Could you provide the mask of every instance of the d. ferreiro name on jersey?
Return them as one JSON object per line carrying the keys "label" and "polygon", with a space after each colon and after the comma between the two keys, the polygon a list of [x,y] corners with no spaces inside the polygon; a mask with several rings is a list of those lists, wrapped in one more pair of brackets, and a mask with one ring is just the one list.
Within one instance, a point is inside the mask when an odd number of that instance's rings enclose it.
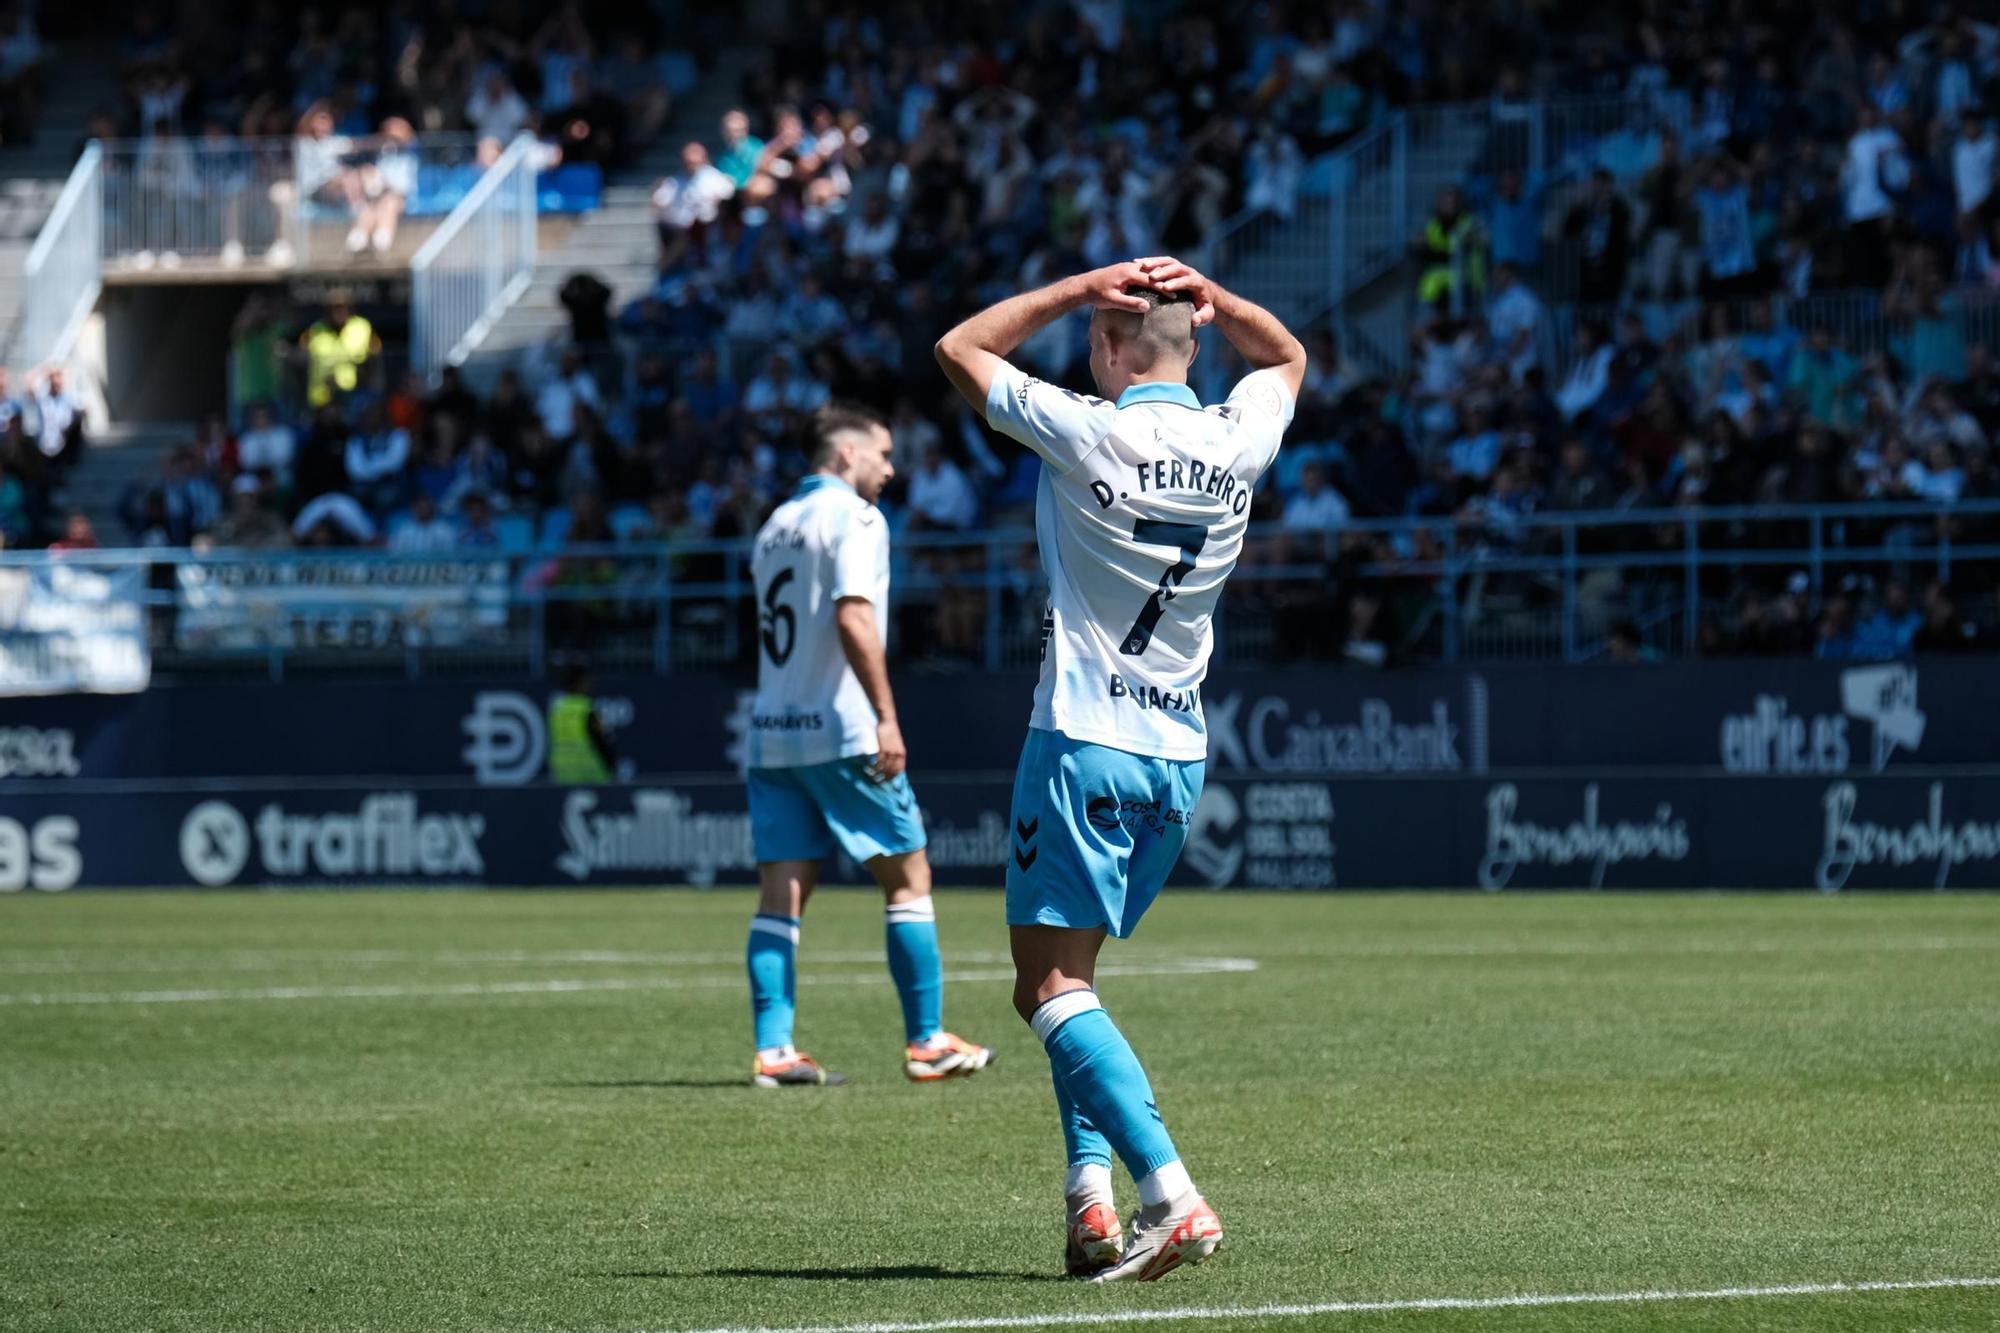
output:
{"label": "d. ferreiro name on jersey", "polygon": [[[1254,488],[1254,478],[1240,478],[1231,470],[1211,465],[1200,459],[1162,457],[1132,465],[1138,493],[1144,495],[1175,491],[1200,493],[1228,505],[1234,515],[1245,514]],[[1110,487],[1102,482],[1092,482],[1092,492],[1103,508],[1110,508]]]}

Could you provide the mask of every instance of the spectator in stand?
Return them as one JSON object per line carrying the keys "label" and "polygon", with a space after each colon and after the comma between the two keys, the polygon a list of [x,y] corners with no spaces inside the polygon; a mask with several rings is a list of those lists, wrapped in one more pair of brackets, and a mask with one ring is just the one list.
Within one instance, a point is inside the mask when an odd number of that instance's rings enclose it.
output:
{"label": "spectator in stand", "polygon": [[305,506],[294,519],[292,533],[299,545],[311,547],[342,547],[373,544],[379,529],[367,512],[353,497],[341,492],[329,492],[321,495]]}
{"label": "spectator in stand", "polygon": [[559,446],[566,445],[576,433],[578,409],[586,409],[601,416],[604,411],[604,398],[595,378],[586,368],[581,350],[567,346],[561,353],[558,368],[548,379],[537,395],[535,409],[542,429],[551,442]]}
{"label": "spectator in stand", "polygon": [[1855,130],[1848,140],[1841,176],[1847,232],[1846,271],[1859,286],[1880,286],[1889,276],[1889,239],[1893,222],[1894,194],[1909,183],[1909,170],[1900,134],[1883,120],[1880,106],[1866,101],[1858,107]]}
{"label": "spectator in stand", "polygon": [[866,200],[859,215],[848,220],[844,232],[844,250],[849,260],[865,266],[869,271],[888,264],[900,238],[900,222],[890,214],[888,196],[876,192]]}
{"label": "spectator in stand", "polygon": [[31,145],[35,140],[42,98],[41,75],[43,51],[31,7],[10,4],[0,8],[0,142],[9,145]]}
{"label": "spectator in stand", "polygon": [[266,487],[256,474],[247,471],[237,477],[231,487],[230,505],[227,513],[210,533],[216,546],[229,549],[262,550],[281,549],[292,544],[290,530],[268,502]]}
{"label": "spectator in stand", "polygon": [[1511,261],[1496,265],[1492,297],[1487,306],[1487,328],[1496,357],[1506,365],[1510,377],[1517,385],[1539,362],[1539,341],[1545,316],[1541,303],[1520,279],[1519,271]]}
{"label": "spectator in stand", "polygon": [[31,539],[33,524],[28,511],[28,499],[26,489],[5,464],[5,460],[0,460],[0,549],[19,546]]}
{"label": "spectator in stand", "polygon": [[388,551],[408,555],[431,555],[448,553],[458,545],[458,529],[440,513],[433,499],[420,491],[414,498],[408,518],[392,530],[387,545]]}
{"label": "spectator in stand", "polygon": [[1282,524],[1287,531],[1296,534],[1335,534],[1349,522],[1350,510],[1345,498],[1329,484],[1324,464],[1314,460],[1305,464],[1300,473],[1300,489],[1285,503]]}
{"label": "spectator in stand", "polygon": [[71,552],[100,550],[100,544],[90,519],[81,511],[72,511],[66,521],[63,536],[49,545],[50,552]]}
{"label": "spectator in stand", "polygon": [[751,134],[749,116],[741,108],[732,108],[724,114],[721,120],[723,151],[716,163],[717,169],[725,175],[736,189],[743,189],[755,174],[764,148],[764,141]]}
{"label": "spectator in stand", "polygon": [[1958,138],[1952,144],[1952,170],[1955,200],[1959,213],[1977,218],[1989,211],[1988,204],[1993,196],[1996,170],[2000,170],[2000,140],[1995,134],[1987,117],[1974,107],[1960,121]]}
{"label": "spectator in stand", "polygon": [[465,104],[464,115],[479,138],[504,146],[533,125],[533,114],[527,103],[516,90],[504,71],[495,68]]}
{"label": "spectator in stand", "polygon": [[664,178],[654,187],[652,202],[663,245],[662,267],[675,263],[690,245],[699,245],[706,228],[716,221],[723,203],[733,197],[737,188],[732,179],[710,163],[706,146],[694,140],[683,146],[680,171]]}
{"label": "spectator in stand", "polygon": [[388,421],[381,404],[369,404],[363,411],[356,430],[345,446],[345,467],[349,493],[375,515],[384,515],[400,507],[409,493],[410,433]]}
{"label": "spectator in stand", "polygon": [[1692,196],[1692,206],[1699,225],[1704,272],[1703,294],[1711,298],[1742,295],[1753,287],[1757,265],[1747,184],[1747,169],[1724,157],[1716,160]]}
{"label": "spectator in stand", "polygon": [[933,442],[922,451],[918,468],[910,480],[907,495],[911,529],[915,531],[964,531],[977,523],[979,508],[977,496],[965,474],[945,453],[941,445]]}
{"label": "spectator in stand", "polygon": [[1542,202],[1539,191],[1530,190],[1523,172],[1511,166],[1500,174],[1492,200],[1488,203],[1486,228],[1490,238],[1491,258],[1495,267],[1511,263],[1519,273],[1533,272],[1540,264]]}
{"label": "spectator in stand", "polygon": [[85,413],[81,401],[68,386],[65,370],[60,366],[37,371],[29,377],[30,394],[36,417],[36,441],[41,453],[59,474],[73,470],[83,454],[86,441]]}
{"label": "spectator in stand", "polygon": [[1917,637],[1924,625],[1924,617],[1912,606],[1909,585],[1901,579],[1892,579],[1884,587],[1880,606],[1855,629],[1852,656],[1861,658],[1888,659],[1907,657],[1912,654]]}
{"label": "spectator in stand", "polygon": [[498,550],[502,545],[500,535],[494,521],[492,503],[484,492],[473,491],[465,495],[460,503],[461,519],[457,543],[464,550]]}
{"label": "spectator in stand", "polygon": [[266,475],[281,489],[290,488],[297,437],[291,427],[278,421],[270,403],[260,401],[251,406],[248,413],[248,427],[237,442],[237,460],[241,470]]}
{"label": "spectator in stand", "polygon": [[1578,299],[1585,304],[1609,304],[1617,301],[1623,292],[1631,253],[1632,216],[1630,207],[1616,191],[1610,171],[1600,168],[1593,172],[1586,196],[1570,208],[1563,225],[1564,234],[1579,242]]}
{"label": "spectator in stand", "polygon": [[1247,208],[1272,214],[1288,222],[1294,215],[1305,164],[1296,141],[1268,120],[1260,121],[1247,151],[1244,165],[1247,179],[1245,202]]}

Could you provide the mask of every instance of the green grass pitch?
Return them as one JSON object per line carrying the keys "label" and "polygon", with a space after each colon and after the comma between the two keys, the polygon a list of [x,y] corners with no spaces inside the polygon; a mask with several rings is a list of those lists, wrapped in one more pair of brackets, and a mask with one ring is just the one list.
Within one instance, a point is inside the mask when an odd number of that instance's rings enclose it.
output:
{"label": "green grass pitch", "polygon": [[[1170,1127],[1230,1233],[1213,1262],[1144,1288],[1097,1289],[1059,1281],[1061,1153],[1044,1058],[1011,1009],[997,894],[941,895],[949,1025],[1001,1051],[993,1071],[961,1084],[907,1085],[873,895],[825,893],[806,919],[799,1041],[855,1081],[846,1089],[764,1092],[748,1088],[748,1016],[740,966],[748,893],[31,894],[0,903],[0,1330],[403,1330],[532,1333],[1073,1317],[1204,1308],[2000,1277],[2000,896],[1168,895],[1132,942],[1107,949],[1106,1001],[1150,1068]],[[1186,1318],[1172,1327],[1383,1330],[2000,1329],[2000,1286],[1574,1306]]]}

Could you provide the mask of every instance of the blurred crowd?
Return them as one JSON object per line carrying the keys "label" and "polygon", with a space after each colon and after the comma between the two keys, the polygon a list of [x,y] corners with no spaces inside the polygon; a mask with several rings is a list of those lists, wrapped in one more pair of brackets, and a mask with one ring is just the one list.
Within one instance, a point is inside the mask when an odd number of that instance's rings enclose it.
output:
{"label": "blurred crowd", "polygon": [[447,0],[291,5],[270,0],[187,5],[137,4],[122,8],[122,102],[93,117],[91,138],[158,136],[357,138],[387,133],[399,124],[419,134],[469,133],[498,146],[524,130],[537,133],[567,160],[622,165],[653,141],[670,112],[672,97],[692,86],[697,71],[690,52],[718,17],[666,0],[615,3],[573,0],[546,6],[509,3],[466,5]]}
{"label": "blurred crowd", "polygon": [[[803,469],[806,425],[814,408],[837,397],[879,405],[892,417],[898,476],[884,502],[899,530],[914,536],[1017,525],[1028,519],[1039,465],[950,394],[931,358],[934,340],[962,314],[1023,287],[1135,253],[1203,254],[1203,241],[1245,207],[1290,216],[1315,162],[1397,106],[1485,101],[1497,126],[1530,97],[1620,97],[1662,107],[1640,161],[1568,182],[1513,169],[1500,151],[1436,203],[1404,269],[1419,312],[1408,348],[1370,346],[1344,327],[1309,329],[1313,369],[1289,443],[1254,516],[1270,526],[1246,554],[1245,605],[1272,610],[1275,655],[1334,651],[1372,662],[1434,647],[1436,580],[1415,570],[1449,529],[1458,549],[1546,555],[1560,539],[1536,515],[1766,503],[2000,498],[1989,457],[2000,401],[1980,291],[1994,280],[1994,30],[1974,6],[1664,1],[1584,15],[1572,7],[1081,1],[1011,6],[811,4],[750,66],[737,106],[688,144],[652,198],[661,239],[657,282],[623,304],[595,274],[568,274],[570,338],[484,393],[448,375],[442,388],[359,369],[372,353],[350,310],[293,340],[318,385],[301,408],[212,423],[125,512],[134,539],[406,548],[732,537],[750,533]],[[617,102],[618,146],[605,161],[656,133],[672,81],[664,45],[704,49],[671,8],[247,7],[225,42],[134,10],[129,123],[366,132],[394,116],[419,130],[569,125],[565,105]],[[1754,640],[1796,648],[1843,640],[1835,622],[1904,599],[1972,603],[1988,591],[1963,584],[1914,598],[1891,579],[1801,590],[1792,572],[1702,579],[1703,633],[1713,651]],[[1085,319],[1055,324],[1020,349],[1018,359],[1052,380],[1084,386]],[[1598,618],[1651,626],[1679,574],[1631,574],[1598,593]],[[946,593],[926,640],[944,655],[971,655],[982,613]],[[1489,579],[1466,593],[1495,608],[1547,609],[1548,582]],[[1676,550],[1675,523],[1623,527],[1586,539],[1592,550]],[[1212,401],[1243,368],[1214,338],[1196,366],[1197,390]],[[1884,521],[1913,559],[1967,522]],[[1703,531],[1703,546],[1772,544],[1791,534]],[[1358,518],[1434,521],[1393,538],[1355,530]],[[1806,645],[1771,631],[1775,607],[1805,627]],[[1863,292],[1869,304],[1814,305],[1827,292]],[[953,556],[923,558],[948,586]]]}

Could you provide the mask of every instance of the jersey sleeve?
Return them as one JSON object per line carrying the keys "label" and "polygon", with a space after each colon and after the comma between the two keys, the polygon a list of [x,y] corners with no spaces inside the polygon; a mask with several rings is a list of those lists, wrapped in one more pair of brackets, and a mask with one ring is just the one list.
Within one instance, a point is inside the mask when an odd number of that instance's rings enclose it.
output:
{"label": "jersey sleeve", "polygon": [[1234,420],[1245,441],[1245,456],[1255,459],[1260,470],[1268,468],[1276,456],[1284,433],[1295,413],[1295,399],[1276,370],[1265,369],[1253,372],[1238,382],[1224,404],[1224,414]]}
{"label": "jersey sleeve", "polygon": [[[888,526],[880,513],[872,507],[855,515],[848,523],[834,553],[831,595],[832,601],[855,597],[878,603],[888,570]],[[878,613],[887,609],[877,604]]]}
{"label": "jersey sleeve", "polygon": [[1115,407],[1104,400],[1076,393],[1029,376],[1011,364],[1004,361],[992,380],[985,407],[986,420],[995,429],[1029,447],[1059,473],[1067,473],[1093,451],[1109,432]]}

